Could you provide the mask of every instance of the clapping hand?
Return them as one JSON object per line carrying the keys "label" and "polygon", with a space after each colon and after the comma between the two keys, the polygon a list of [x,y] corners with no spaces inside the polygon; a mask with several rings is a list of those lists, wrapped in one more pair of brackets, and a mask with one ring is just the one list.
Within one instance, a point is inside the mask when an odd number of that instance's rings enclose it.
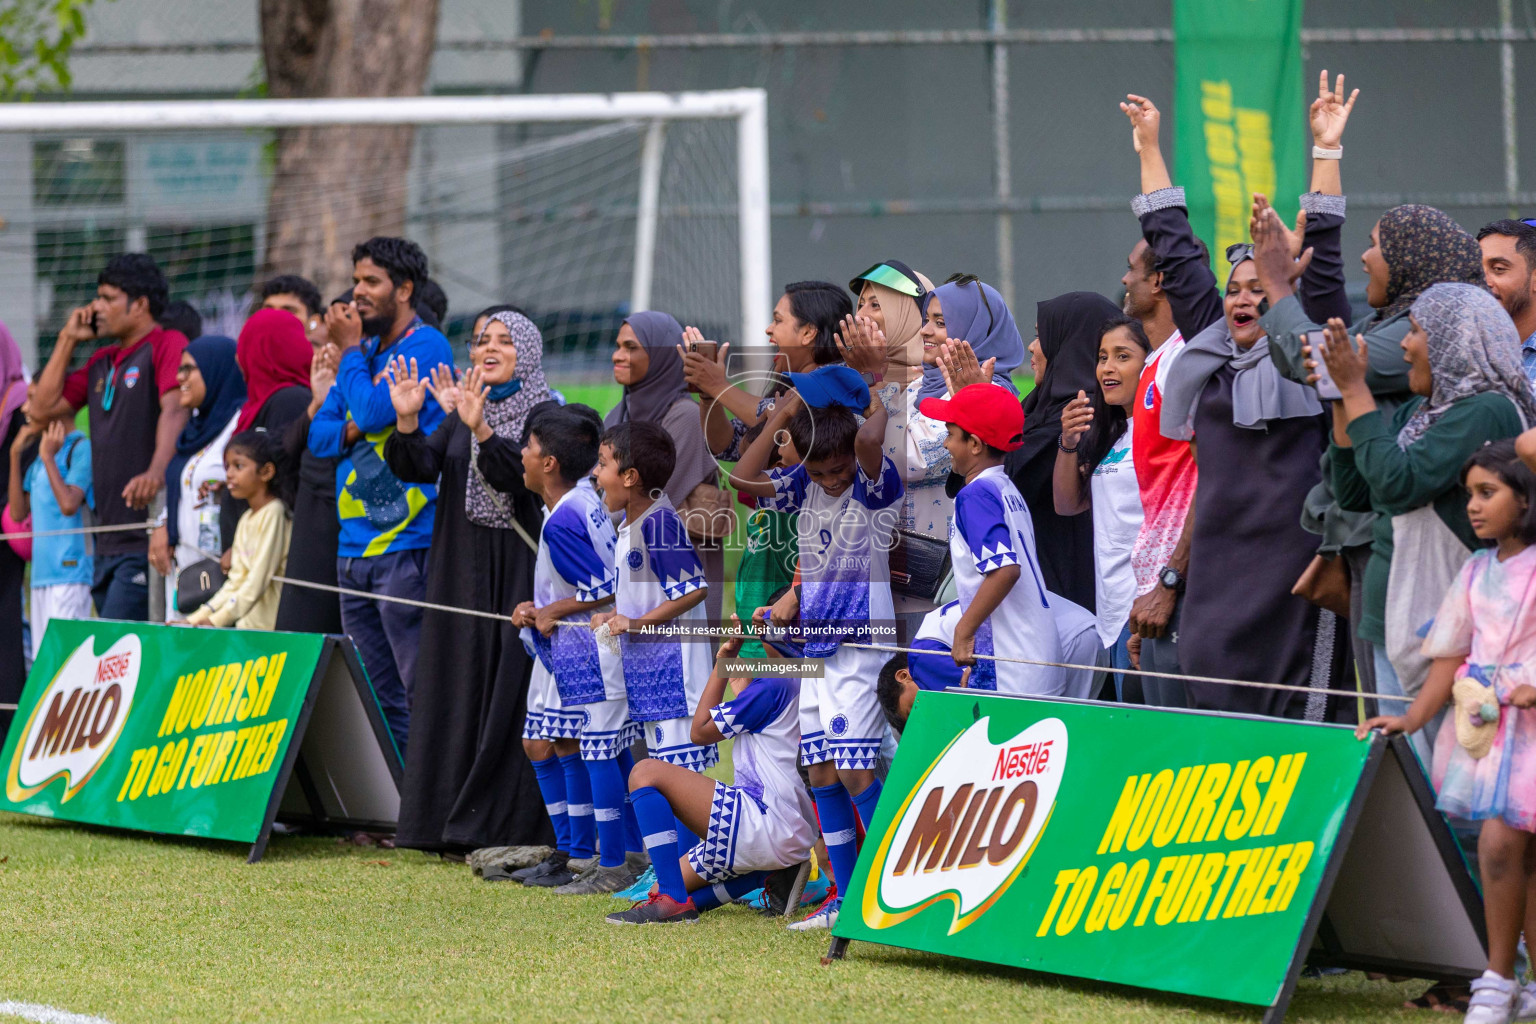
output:
{"label": "clapping hand", "polygon": [[483,381],[479,366],[472,366],[465,374],[459,390],[457,409],[461,421],[470,431],[478,436],[484,424],[484,406],[491,387]]}
{"label": "clapping hand", "polygon": [[1345,75],[1338,74],[1335,89],[1329,90],[1328,85],[1328,72],[1325,68],[1320,74],[1318,96],[1309,107],[1309,119],[1315,145],[1321,148],[1334,149],[1339,148],[1342,135],[1360,89],[1355,89],[1344,101]]}
{"label": "clapping hand", "polygon": [[461,394],[461,389],[456,379],[454,368],[448,364],[439,364],[431,370],[426,386],[428,391],[435,399],[446,415],[454,412]]}
{"label": "clapping hand", "polygon": [[981,364],[968,342],[962,339],[953,339],[945,342],[939,352],[937,360],[951,397],[965,387],[974,384],[992,382],[997,357],[991,357]]}
{"label": "clapping hand", "polygon": [[[1301,244],[1300,232],[1294,235],[1286,229],[1278,214],[1267,203],[1262,195],[1256,195],[1250,229],[1253,240],[1253,258],[1260,281],[1272,303],[1288,294],[1275,295],[1281,286],[1289,287],[1302,275],[1312,259],[1313,250],[1308,248],[1296,254],[1293,247]],[[1298,224],[1298,230],[1305,226],[1303,221]]]}
{"label": "clapping hand", "polygon": [[339,349],[333,344],[327,343],[317,347],[313,353],[310,372],[311,391],[314,398],[322,401],[329,392],[335,381],[340,357]]}
{"label": "clapping hand", "polygon": [[[1273,224],[1269,224],[1267,215],[1272,209],[1266,197],[1261,193],[1254,193],[1250,223],[1250,236],[1256,240],[1258,232],[1262,230],[1278,231],[1285,239],[1287,250],[1293,260],[1302,256],[1307,213],[1304,209],[1298,211],[1295,228],[1287,228],[1276,213]],[[1261,221],[1266,222],[1261,227]]]}
{"label": "clapping hand", "polygon": [[848,315],[843,318],[839,332],[835,335],[837,343],[843,351],[847,365],[860,373],[869,373],[883,377],[889,361],[889,353],[885,335],[871,318]]}
{"label": "clapping hand", "polygon": [[425,401],[427,382],[419,377],[416,360],[399,356],[389,362],[386,371],[389,381],[390,397],[398,418],[405,420],[418,416]]}
{"label": "clapping hand", "polygon": [[1081,438],[1090,428],[1093,416],[1091,401],[1085,391],[1079,390],[1077,397],[1068,402],[1062,413],[1062,434],[1061,443],[1063,447],[1070,449],[1076,448]]}
{"label": "clapping hand", "polygon": [[1127,101],[1119,104],[1121,110],[1128,118],[1133,129],[1133,148],[1138,154],[1148,147],[1155,149],[1159,146],[1160,113],[1154,104],[1145,97],[1134,94],[1127,94]]}
{"label": "clapping hand", "polygon": [[[1336,317],[1330,318],[1325,328],[1326,339],[1321,353],[1311,351],[1311,345],[1302,346],[1306,366],[1309,371],[1317,369],[1319,355],[1327,367],[1330,375],[1342,394],[1347,393],[1353,389],[1365,387],[1366,375],[1369,365],[1368,349],[1363,335],[1357,335],[1356,344],[1351,345],[1346,327],[1342,320]],[[1320,376],[1314,372],[1308,375],[1308,382],[1315,384]]]}

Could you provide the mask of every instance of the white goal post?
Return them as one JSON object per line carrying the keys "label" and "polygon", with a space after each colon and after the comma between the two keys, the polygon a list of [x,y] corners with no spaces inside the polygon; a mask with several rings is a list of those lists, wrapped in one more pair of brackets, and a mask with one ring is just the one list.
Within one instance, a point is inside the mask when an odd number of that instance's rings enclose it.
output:
{"label": "white goal post", "polygon": [[632,309],[649,308],[653,278],[662,157],[668,121],[734,121],[736,133],[737,238],[739,243],[739,341],[757,336],[770,319],[770,231],[766,91],[748,88],[701,92],[266,100],[154,101],[0,104],[0,133],[136,133],[193,130],[231,130],[350,125],[505,125],[523,123],[628,121],[647,125],[636,178],[635,255],[629,301]]}

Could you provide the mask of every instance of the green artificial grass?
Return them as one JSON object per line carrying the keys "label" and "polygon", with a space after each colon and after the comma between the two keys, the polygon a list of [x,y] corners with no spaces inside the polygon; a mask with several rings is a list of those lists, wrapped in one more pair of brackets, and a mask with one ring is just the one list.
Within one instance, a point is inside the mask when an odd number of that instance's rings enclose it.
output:
{"label": "green artificial grass", "polygon": [[[804,1022],[953,1019],[1098,1022],[1259,1021],[1260,1010],[855,943],[846,961],[823,967],[827,933],[794,933],[742,906],[710,912],[698,926],[611,927],[601,918],[624,904],[605,896],[577,897],[478,880],[467,868],[413,852],[354,848],[323,837],[275,837],[263,862],[247,866],[241,845],[131,834],[0,813],[0,999],[45,1004],[115,1022],[311,1021],[358,1022],[777,1020]],[[1300,981],[1288,1021],[1429,1021],[1396,1008],[1425,987],[1422,983],[1386,984],[1351,975]],[[1156,948],[1137,945],[1127,955],[1157,956]]]}

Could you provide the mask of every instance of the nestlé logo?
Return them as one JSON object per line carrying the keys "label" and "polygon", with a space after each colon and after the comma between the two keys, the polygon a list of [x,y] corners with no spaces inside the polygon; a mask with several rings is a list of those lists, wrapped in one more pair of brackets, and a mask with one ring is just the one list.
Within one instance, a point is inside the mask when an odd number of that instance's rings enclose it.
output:
{"label": "nestl\u00e9 logo", "polygon": [[61,776],[67,783],[60,802],[67,801],[80,790],[106,758],[124,728],[132,704],[142,663],[141,642],[135,634],[120,638],[100,656],[93,653],[95,637],[89,637],[73,651],[35,704],[13,753],[6,780],[7,794],[11,801],[27,799]]}
{"label": "nestl\u00e9 logo", "polygon": [[953,917],[947,934],[954,935],[975,921],[999,899],[1026,864],[1051,814],[1067,760],[1068,736],[1064,723],[1055,717],[1038,722],[1000,744],[988,740],[989,717],[982,717],[951,742],[902,801],[893,824],[880,841],[863,894],[862,907],[865,922],[874,929],[897,925],[943,899],[953,902]]}

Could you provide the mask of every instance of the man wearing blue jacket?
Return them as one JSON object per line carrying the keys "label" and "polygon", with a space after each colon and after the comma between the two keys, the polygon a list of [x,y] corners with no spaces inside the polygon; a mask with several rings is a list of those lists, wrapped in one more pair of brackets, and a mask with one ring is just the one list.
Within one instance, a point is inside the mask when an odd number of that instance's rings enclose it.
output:
{"label": "man wearing blue jacket", "polygon": [[[308,447],[319,458],[338,458],[336,489],[340,530],[337,573],[339,586],[384,596],[423,600],[437,489],[434,485],[404,484],[383,464],[382,448],[396,421],[385,368],[396,355],[415,362],[423,377],[435,366],[453,363],[450,345],[440,330],[426,325],[416,313],[419,292],[428,275],[427,257],[415,243],[401,238],[375,237],[354,247],[353,304],[332,306],[327,315],[327,331],[342,353],[334,385],[310,425]],[[340,600],[343,627],[354,641],[403,759],[422,612],[409,605],[343,594]],[[433,395],[420,412],[420,429],[429,435],[446,415]]]}

